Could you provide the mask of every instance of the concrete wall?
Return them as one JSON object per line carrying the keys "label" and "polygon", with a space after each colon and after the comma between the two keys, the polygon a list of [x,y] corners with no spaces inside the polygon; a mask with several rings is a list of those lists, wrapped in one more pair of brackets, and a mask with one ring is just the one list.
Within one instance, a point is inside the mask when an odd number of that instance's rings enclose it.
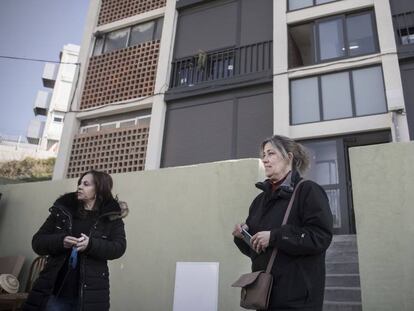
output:
{"label": "concrete wall", "polygon": [[[129,204],[131,214],[125,219],[128,245],[126,255],[110,264],[111,278],[111,294],[112,310],[138,310],[149,311],[172,310],[176,261],[208,261],[220,263],[219,286],[219,310],[226,311],[239,310],[239,291],[229,286],[241,274],[249,271],[250,261],[239,252],[232,242],[231,232],[235,223],[245,219],[250,202],[258,192],[253,184],[264,177],[259,160],[249,159],[243,160],[212,163],[201,165],[114,175],[115,193]],[[48,215],[48,209],[56,198],[61,194],[75,189],[76,181],[71,179],[24,184],[0,186],[0,191],[3,195],[0,204],[0,256],[19,254],[25,255],[29,259],[24,267],[27,273],[28,263],[35,255],[31,249],[31,237]]]}
{"label": "concrete wall", "polygon": [[41,150],[39,146],[31,144],[23,143],[16,143],[10,142],[12,143],[4,143],[0,144],[0,162],[3,162],[16,160],[20,161],[27,157],[32,157],[38,159],[46,159],[52,157],[56,157],[57,154],[53,151]]}
{"label": "concrete wall", "polygon": [[361,283],[363,311],[387,311],[392,310],[405,311],[414,310],[414,264],[414,249],[413,245],[414,227],[413,223],[414,215],[413,203],[414,199],[414,167],[412,162],[414,158],[414,143],[389,144],[352,148],[350,152],[354,205],[356,217],[357,235]]}

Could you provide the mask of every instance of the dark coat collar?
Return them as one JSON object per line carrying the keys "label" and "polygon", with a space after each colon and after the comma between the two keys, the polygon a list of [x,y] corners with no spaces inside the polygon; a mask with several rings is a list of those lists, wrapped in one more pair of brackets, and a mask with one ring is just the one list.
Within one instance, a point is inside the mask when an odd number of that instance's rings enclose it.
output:
{"label": "dark coat collar", "polygon": [[[282,196],[290,197],[293,192],[296,185],[302,178],[297,170],[293,169],[288,175],[279,188],[279,189],[275,191],[277,192]],[[272,190],[272,184],[270,179],[266,179],[265,181],[261,182],[257,182],[255,185],[256,187],[266,193],[271,194]]]}
{"label": "dark coat collar", "polygon": [[[58,207],[63,208],[69,212],[74,215],[80,203],[77,198],[76,192],[70,192],[72,193],[67,193],[58,198],[54,203],[53,207]],[[111,199],[103,204],[99,209],[99,216],[116,215],[121,215],[121,209],[119,203],[115,199]]]}

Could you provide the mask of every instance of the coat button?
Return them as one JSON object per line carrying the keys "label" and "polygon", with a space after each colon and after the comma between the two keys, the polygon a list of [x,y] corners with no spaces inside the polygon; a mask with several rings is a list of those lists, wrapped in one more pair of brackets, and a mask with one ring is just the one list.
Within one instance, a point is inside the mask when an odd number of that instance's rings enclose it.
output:
{"label": "coat button", "polygon": [[61,214],[57,213],[57,217],[61,216],[59,215]]}
{"label": "coat button", "polygon": [[84,284],[84,288],[88,287],[87,286],[87,284]]}
{"label": "coat button", "polygon": [[67,220],[63,219],[62,222],[65,222]]}

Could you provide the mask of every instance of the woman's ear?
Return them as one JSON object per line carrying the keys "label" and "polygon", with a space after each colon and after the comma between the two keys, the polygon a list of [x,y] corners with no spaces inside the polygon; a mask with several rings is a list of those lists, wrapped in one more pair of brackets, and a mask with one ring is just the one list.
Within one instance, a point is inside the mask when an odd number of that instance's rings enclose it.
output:
{"label": "woman's ear", "polygon": [[292,152],[288,152],[288,158],[291,163],[293,163],[293,161],[294,157]]}

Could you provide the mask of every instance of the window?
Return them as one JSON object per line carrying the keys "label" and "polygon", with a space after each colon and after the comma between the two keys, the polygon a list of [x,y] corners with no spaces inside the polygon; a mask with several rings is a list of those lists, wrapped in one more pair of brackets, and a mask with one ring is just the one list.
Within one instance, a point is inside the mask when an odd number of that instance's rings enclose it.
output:
{"label": "window", "polygon": [[120,30],[112,32],[107,34],[104,46],[104,53],[110,52],[116,50],[121,49],[127,46],[128,34],[128,29],[122,29],[124,30]]}
{"label": "window", "polygon": [[386,113],[387,109],[382,71],[380,66],[371,67],[313,77],[292,80],[290,83],[291,95],[291,123],[292,125],[336,119],[355,117],[375,114]]}
{"label": "window", "polygon": [[93,56],[101,55],[102,53],[106,53],[117,50],[136,45],[153,40],[157,40],[161,38],[162,27],[163,23],[163,18],[159,18],[159,19],[114,31],[101,35],[96,37],[95,44],[93,52]]}
{"label": "window", "polygon": [[63,122],[63,117],[57,116],[56,115],[53,119],[53,121],[59,123]]}
{"label": "window", "polygon": [[289,63],[289,68],[309,65],[343,58],[352,57],[374,53],[378,51],[378,46],[374,22],[374,17],[372,11],[336,16],[318,20],[309,23],[291,26],[289,28],[289,43],[288,47]]}
{"label": "window", "polygon": [[340,0],[288,0],[288,7],[289,11],[301,9],[309,7],[318,5],[333,2],[338,1]]}
{"label": "window", "polygon": [[414,42],[414,11],[410,11],[412,12],[406,12],[399,14],[393,15],[394,25],[398,39],[399,39],[399,44],[404,45],[413,44]]}
{"label": "window", "polygon": [[137,117],[130,119],[126,119],[118,121],[107,122],[103,123],[84,126],[81,127],[80,130],[81,133],[88,133],[97,132],[102,130],[122,128],[135,126],[137,125],[140,127],[149,127],[151,116],[149,115],[142,115],[144,116]]}
{"label": "window", "polygon": [[83,133],[91,133],[99,131],[99,125],[90,125],[92,126],[87,126],[81,127],[80,132]]}
{"label": "window", "polygon": [[142,24],[132,27],[131,32],[130,44],[131,46],[136,45],[140,43],[150,41],[152,40],[155,26],[155,21],[154,23],[153,21],[148,23]]}

